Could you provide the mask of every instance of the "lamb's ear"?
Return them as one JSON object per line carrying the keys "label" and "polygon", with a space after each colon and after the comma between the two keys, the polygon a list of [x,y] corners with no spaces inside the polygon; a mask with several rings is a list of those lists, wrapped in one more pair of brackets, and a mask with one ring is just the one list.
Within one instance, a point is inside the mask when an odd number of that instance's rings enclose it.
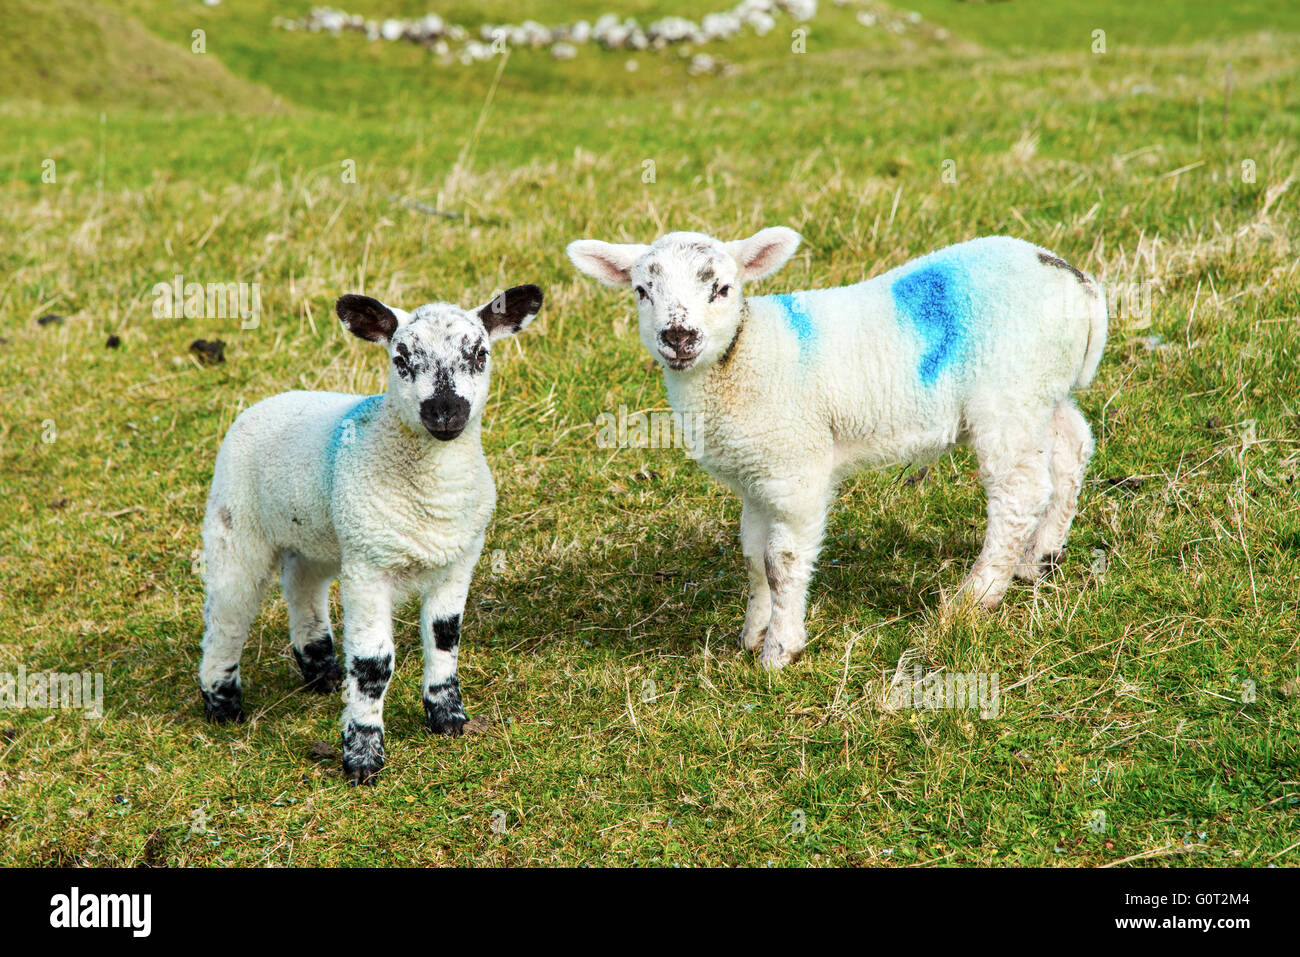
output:
{"label": "lamb's ear", "polygon": [[727,243],[726,248],[740,267],[740,279],[744,281],[760,279],[773,273],[783,266],[797,249],[801,241],[801,235],[787,227],[769,227],[759,231],[747,239]]}
{"label": "lamb's ear", "polygon": [[489,340],[494,342],[504,337],[516,334],[533,319],[540,309],[543,301],[543,293],[539,286],[528,284],[509,288],[478,309],[477,313],[489,335]]}
{"label": "lamb's ear", "polygon": [[635,262],[651,248],[641,244],[614,244],[596,240],[579,240],[568,244],[567,253],[574,264],[580,271],[609,285],[624,286],[630,284],[630,270]]}
{"label": "lamb's ear", "polygon": [[394,311],[376,299],[356,294],[348,294],[339,298],[336,304],[336,312],[344,327],[358,337],[372,342],[387,343],[402,323]]}

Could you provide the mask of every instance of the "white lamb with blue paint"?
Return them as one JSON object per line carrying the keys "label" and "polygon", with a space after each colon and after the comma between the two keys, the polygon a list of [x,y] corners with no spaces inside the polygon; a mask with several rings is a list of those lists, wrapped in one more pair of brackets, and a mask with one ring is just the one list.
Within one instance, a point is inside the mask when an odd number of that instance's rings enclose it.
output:
{"label": "white lamb with blue paint", "polygon": [[[357,337],[384,345],[391,359],[387,392],[373,397],[297,390],[273,396],[249,408],[234,421],[219,451],[202,531],[207,597],[199,679],[207,717],[221,723],[243,719],[239,661],[249,630],[277,566],[289,612],[291,645],[306,684],[322,694],[344,686],[343,769],[353,783],[372,783],[384,763],[382,705],[394,664],[392,613],[410,595],[422,597],[420,627],[425,659],[422,693],[427,727],[438,734],[460,735],[466,720],[457,675],[460,626],[469,584],[495,504],[495,484],[481,448],[481,418],[489,391],[490,343],[518,332],[539,311],[543,296],[535,285],[516,286],[476,310],[435,302],[406,313],[365,296],[343,295],[335,307],[342,324]],[[342,603],[346,680],[336,659],[328,604],[330,582],[338,578]]]}
{"label": "white lamb with blue paint", "polygon": [[776,226],[734,243],[693,232],[671,232],[649,245],[577,240],[567,250],[577,269],[608,284],[633,288],[637,297],[641,342],[662,367],[672,409],[694,417],[697,461],[743,499],[740,536],[750,584],[741,645],[761,652],[761,664],[777,670],[804,650],[806,593],[837,484],[859,468],[931,461],[960,443],[973,446],[988,499],[985,545],[955,599],[995,608],[1013,577],[1036,578],[1060,559],[1076,509],[1083,476],[1093,450],[1092,435],[1069,393],[1088,384],[1098,365],[1108,329],[1105,299],[1095,281],[1037,245],[1006,237],[988,237],[950,246],[855,285],[752,298],[742,296],[742,283],[769,275],[787,262],[801,240],[793,230]]}

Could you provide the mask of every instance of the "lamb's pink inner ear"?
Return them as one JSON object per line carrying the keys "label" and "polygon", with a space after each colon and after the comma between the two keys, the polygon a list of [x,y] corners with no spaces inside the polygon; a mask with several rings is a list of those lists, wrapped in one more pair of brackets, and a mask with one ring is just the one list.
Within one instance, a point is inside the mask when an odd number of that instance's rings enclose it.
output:
{"label": "lamb's pink inner ear", "polygon": [[742,279],[749,280],[762,278],[778,270],[796,250],[801,238],[795,231],[784,227],[770,227],[735,245],[733,254],[742,268]]}
{"label": "lamb's pink inner ear", "polygon": [[647,247],[630,244],[614,244],[593,240],[578,240],[567,246],[568,255],[580,271],[609,285],[624,286],[631,283],[630,269]]}

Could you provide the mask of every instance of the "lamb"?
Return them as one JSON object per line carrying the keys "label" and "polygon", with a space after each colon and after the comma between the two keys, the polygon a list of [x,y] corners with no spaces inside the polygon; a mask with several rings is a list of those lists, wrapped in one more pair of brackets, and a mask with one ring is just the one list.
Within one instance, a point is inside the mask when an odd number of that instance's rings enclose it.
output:
{"label": "lamb", "polygon": [[[289,613],[291,646],[307,688],[324,694],[343,688],[343,770],[351,783],[373,783],[384,764],[383,700],[394,666],[392,615],[401,602],[416,594],[422,598],[420,629],[424,650],[423,700],[427,727],[435,733],[460,736],[466,721],[457,672],[461,619],[471,578],[495,504],[495,484],[481,448],[481,418],[489,390],[490,344],[518,332],[539,312],[543,297],[537,286],[514,286],[482,307],[467,311],[449,303],[425,304],[408,313],[359,294],[338,299],[337,317],[354,336],[383,345],[391,358],[386,392],[372,397],[298,390],[273,396],[245,410],[231,426],[218,453],[203,528],[203,558],[206,596],[199,680],[207,718],[220,723],[243,720],[239,658],[268,583],[277,565]],[[336,577],[340,581],[347,676],[339,668],[329,619],[328,588]]]}
{"label": "lamb", "polygon": [[1106,302],[1095,281],[1040,246],[1009,237],[987,237],[949,246],[853,286],[744,298],[741,284],[773,274],[793,255],[802,238],[790,228],[772,226],[740,241],[724,242],[700,233],[671,232],[649,245],[578,240],[566,250],[579,270],[607,284],[632,288],[638,300],[640,340],[662,368],[674,412],[692,416],[696,429],[694,456],[707,471],[743,498],[740,534],[750,592],[740,642],[768,669],[781,669],[804,651],[806,594],[837,485],[858,468],[927,463],[960,443],[974,447],[987,500],[987,529],[982,551],[944,613],[974,605],[996,608],[1014,576],[1035,579],[1060,561],[1093,445],[1090,429],[1069,394],[1089,384],[1099,363],[1107,332]]}

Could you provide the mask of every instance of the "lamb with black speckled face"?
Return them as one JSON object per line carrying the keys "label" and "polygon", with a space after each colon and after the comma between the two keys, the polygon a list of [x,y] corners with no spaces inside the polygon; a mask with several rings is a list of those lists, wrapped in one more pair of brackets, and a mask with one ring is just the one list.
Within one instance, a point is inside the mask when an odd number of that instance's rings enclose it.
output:
{"label": "lamb with black speckled face", "polygon": [[[322,693],[344,688],[343,768],[354,783],[372,783],[384,763],[383,701],[394,667],[392,612],[411,594],[422,598],[420,628],[425,654],[423,694],[427,728],[437,733],[460,735],[466,720],[457,676],[460,626],[470,580],[495,503],[495,486],[480,445],[481,419],[488,395],[492,344],[523,329],[540,309],[543,294],[535,285],[516,286],[474,310],[437,302],[407,312],[362,295],[343,295],[336,307],[342,325],[355,336],[385,346],[389,360],[388,390],[376,397],[304,391],[281,393],[256,404],[237,417],[219,449],[203,530],[203,564],[207,595],[199,679],[206,715],[217,723],[243,719],[240,655],[264,593],[277,568],[289,610],[291,646],[307,687]],[[337,660],[329,617],[329,586],[337,577],[343,606],[345,674]]]}

